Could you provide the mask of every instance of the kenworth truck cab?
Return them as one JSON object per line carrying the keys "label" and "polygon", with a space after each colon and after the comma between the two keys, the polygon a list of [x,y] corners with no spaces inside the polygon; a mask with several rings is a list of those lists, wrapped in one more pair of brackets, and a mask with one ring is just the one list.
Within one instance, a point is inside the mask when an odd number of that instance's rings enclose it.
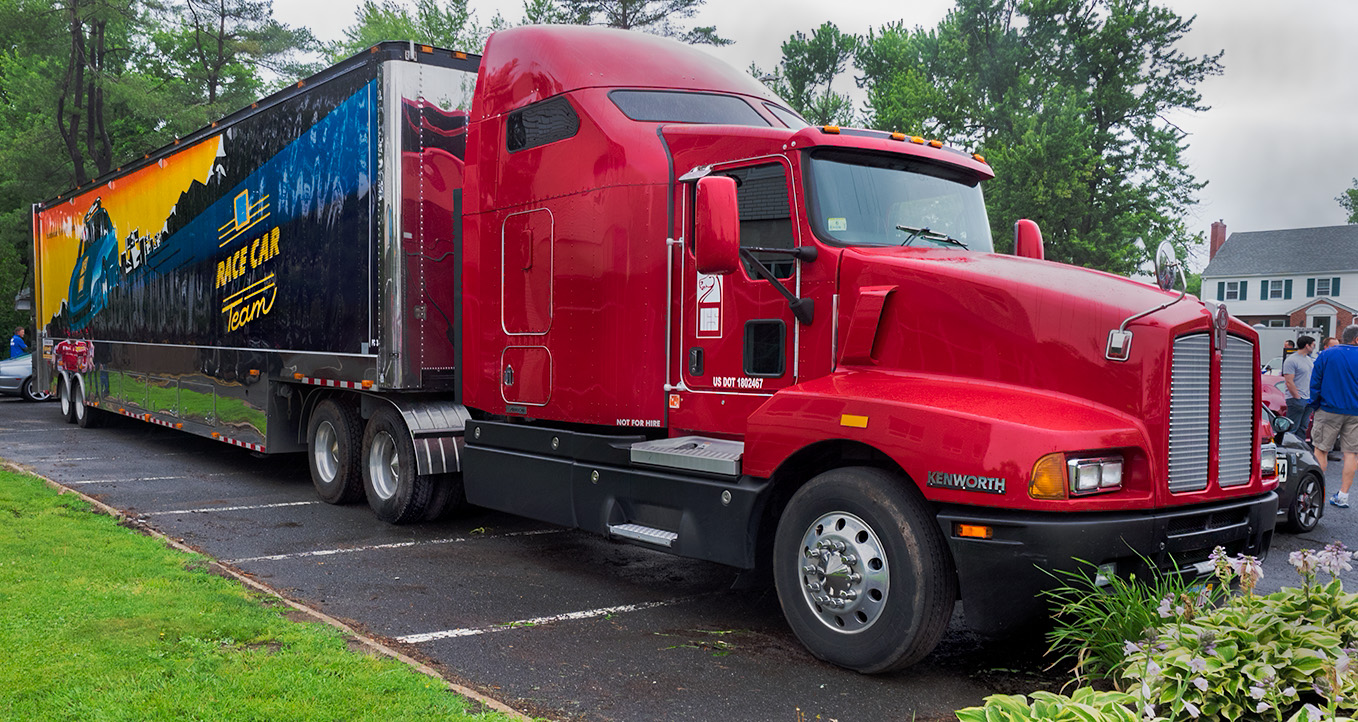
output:
{"label": "kenworth truck cab", "polygon": [[[994,173],[982,157],[901,133],[810,126],[761,84],[700,51],[664,38],[602,28],[537,25],[491,34],[481,57],[402,43],[383,44],[34,210],[40,335],[65,414],[85,427],[115,412],[268,453],[305,451],[319,497],[334,504],[366,499],[379,518],[396,524],[427,519],[465,501],[771,577],[790,626],[815,656],[865,673],[896,669],[924,658],[944,633],[958,598],[973,629],[1000,634],[1038,616],[1049,572],[1091,564],[1103,575],[1202,567],[1212,549],[1263,555],[1276,509],[1273,451],[1260,431],[1257,335],[1219,305],[1172,292],[1168,258],[1159,286],[1043,260],[1040,232],[1032,221],[1016,220],[1016,256],[995,253],[981,187]],[[145,259],[112,265],[106,308],[84,313],[70,297],[85,211],[107,208],[118,258]]]}

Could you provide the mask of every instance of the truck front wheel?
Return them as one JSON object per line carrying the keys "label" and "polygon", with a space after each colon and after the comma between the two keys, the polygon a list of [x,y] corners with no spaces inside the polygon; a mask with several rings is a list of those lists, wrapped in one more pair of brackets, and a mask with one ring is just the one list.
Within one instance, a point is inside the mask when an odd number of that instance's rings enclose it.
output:
{"label": "truck front wheel", "polygon": [[811,480],[793,495],[781,518],[775,535],[773,569],[779,601],[791,628],[813,655],[834,664],[866,673],[888,672],[911,665],[931,653],[946,630],[957,594],[955,571],[942,534],[916,491],[900,476],[877,468],[853,467],[828,471]]}
{"label": "truck front wheel", "polygon": [[433,488],[432,477],[418,475],[411,436],[400,414],[393,408],[381,408],[369,420],[363,436],[362,474],[368,503],[378,518],[391,524],[401,524],[423,520],[430,502]]}
{"label": "truck front wheel", "polygon": [[360,463],[363,428],[357,413],[350,405],[344,405],[333,399],[327,399],[318,404],[312,414],[308,427],[308,457],[311,477],[319,498],[329,504],[343,504],[355,502],[364,497],[364,486]]}

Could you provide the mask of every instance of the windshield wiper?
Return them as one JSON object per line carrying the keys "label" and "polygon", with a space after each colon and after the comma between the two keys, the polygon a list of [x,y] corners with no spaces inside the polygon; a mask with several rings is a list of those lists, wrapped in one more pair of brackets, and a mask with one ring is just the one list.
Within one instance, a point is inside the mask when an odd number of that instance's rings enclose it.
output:
{"label": "windshield wiper", "polygon": [[946,234],[932,231],[929,227],[922,227],[918,228],[904,225],[896,225],[896,229],[910,234],[902,241],[901,245],[910,245],[914,238],[921,237],[927,240],[942,242],[961,247],[968,250],[970,249],[965,243],[950,237]]}

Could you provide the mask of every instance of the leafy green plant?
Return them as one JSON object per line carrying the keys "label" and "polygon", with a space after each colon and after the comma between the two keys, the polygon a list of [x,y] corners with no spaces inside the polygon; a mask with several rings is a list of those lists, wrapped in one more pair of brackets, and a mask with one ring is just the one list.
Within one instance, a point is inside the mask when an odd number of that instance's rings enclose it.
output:
{"label": "leafy green plant", "polygon": [[[1287,588],[1260,598],[1251,593],[1258,574],[1246,564],[1235,563],[1231,570],[1240,574],[1245,593],[1194,618],[1174,616],[1145,643],[1127,642],[1120,675],[1129,692],[1143,704],[1148,717],[1158,711],[1172,719],[1205,717],[1223,719],[1335,719],[1339,714],[1358,714],[1358,672],[1350,662],[1358,653],[1358,594],[1346,593],[1337,574],[1350,566],[1351,553],[1337,543],[1320,552],[1297,552],[1290,559],[1305,581],[1302,588]],[[1327,584],[1319,584],[1314,577],[1325,570],[1334,578]],[[1223,568],[1223,581],[1230,581]]]}
{"label": "leafy green plant", "polygon": [[1226,592],[1214,584],[1203,585],[1176,572],[1142,579],[1133,574],[1125,578],[1112,574],[1100,585],[1095,565],[1089,564],[1087,569],[1057,572],[1052,575],[1065,581],[1060,587],[1044,592],[1054,610],[1054,626],[1047,636],[1049,644],[1048,655],[1058,655],[1053,666],[1069,661],[1077,683],[1090,678],[1115,677],[1115,673],[1123,667],[1126,655],[1124,645],[1127,640],[1141,640],[1163,623],[1167,600],[1185,610],[1196,610],[1219,602]]}
{"label": "leafy green plant", "polygon": [[959,722],[1018,722],[1026,720],[1097,722],[1133,722],[1140,719],[1135,711],[1136,699],[1131,695],[1119,692],[1099,691],[1086,687],[1081,687],[1068,696],[1041,691],[1033,692],[1030,700],[1022,695],[993,695],[986,698],[983,706],[963,709],[956,712]]}

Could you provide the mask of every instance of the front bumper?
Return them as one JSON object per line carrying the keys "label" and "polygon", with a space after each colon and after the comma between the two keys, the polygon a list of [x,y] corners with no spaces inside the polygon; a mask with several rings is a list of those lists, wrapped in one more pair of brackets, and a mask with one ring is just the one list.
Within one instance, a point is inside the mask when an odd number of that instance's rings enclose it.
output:
{"label": "front bumper", "polygon": [[[1120,576],[1178,569],[1194,575],[1192,565],[1206,560],[1214,548],[1221,545],[1228,554],[1265,555],[1271,542],[1278,500],[1274,491],[1258,496],[1190,507],[1126,513],[1037,513],[953,506],[941,507],[937,520],[948,542],[957,569],[960,593],[968,627],[982,634],[997,635],[1012,632],[1046,612],[1046,602],[1039,592],[1062,585],[1066,580],[1050,573],[1066,571],[1094,572],[1094,566],[1114,563]],[[990,539],[961,538],[954,532],[958,524],[992,526],[995,535]]]}

